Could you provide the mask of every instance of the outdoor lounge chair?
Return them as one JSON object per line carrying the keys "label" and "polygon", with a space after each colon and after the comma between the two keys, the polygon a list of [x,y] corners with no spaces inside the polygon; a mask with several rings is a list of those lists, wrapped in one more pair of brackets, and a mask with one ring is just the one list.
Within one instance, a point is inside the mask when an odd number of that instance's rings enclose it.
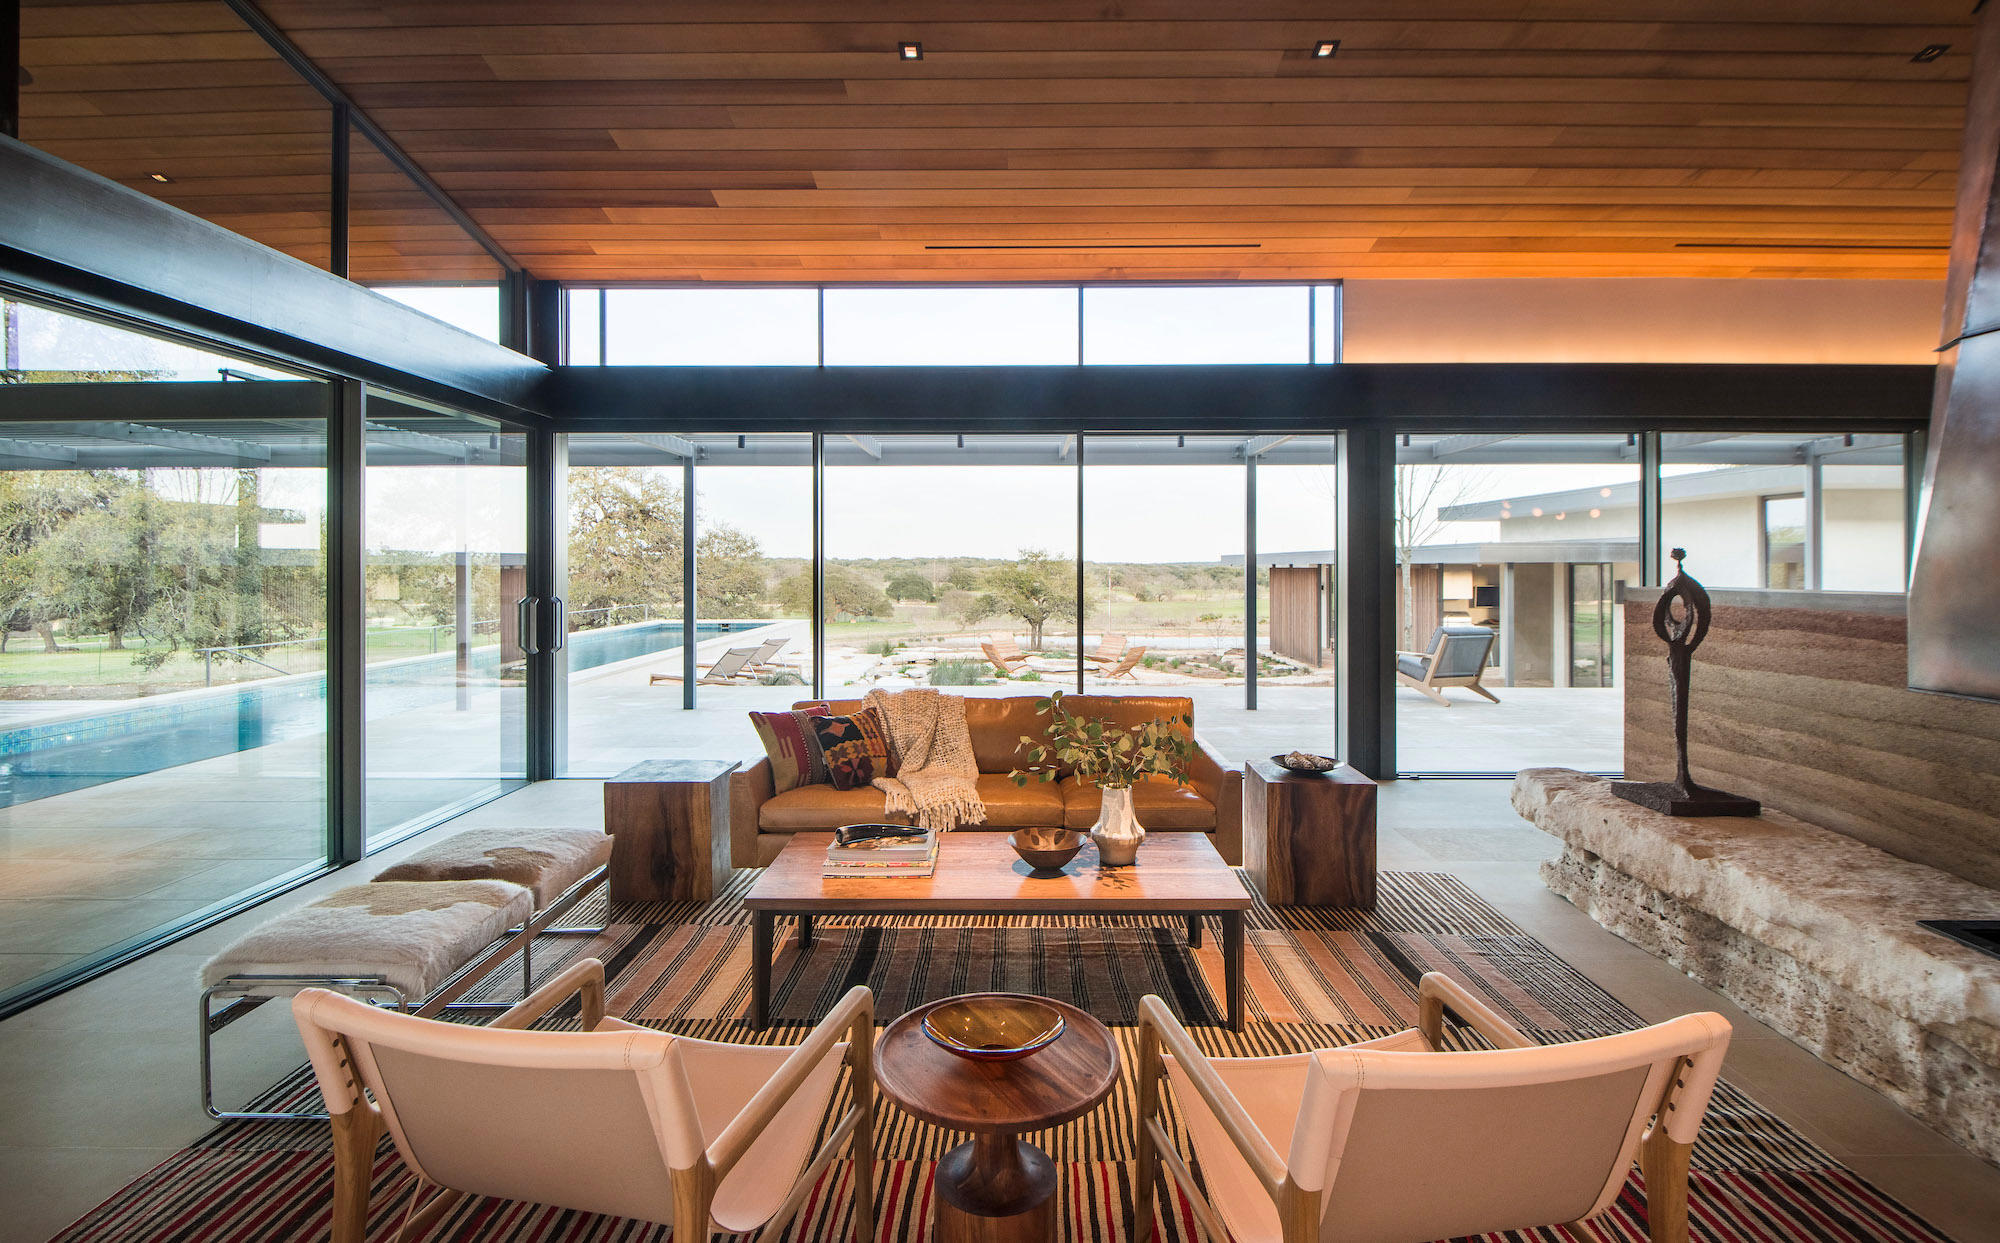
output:
{"label": "outdoor lounge chair", "polygon": [[1128,638],[1122,634],[1108,633],[1102,636],[1100,643],[1096,649],[1083,655],[1083,659],[1087,662],[1109,665],[1117,663],[1128,647]]}
{"label": "outdoor lounge chair", "polygon": [[[754,684],[756,675],[747,670],[760,648],[731,648],[704,673],[696,677],[697,685],[739,685]],[[684,681],[680,673],[655,673],[650,676],[650,684]]]}
{"label": "outdoor lounge chair", "polygon": [[1428,652],[1397,652],[1397,679],[1401,684],[1417,690],[1441,704],[1451,706],[1440,691],[1446,687],[1463,687],[1495,703],[1501,702],[1480,683],[1496,636],[1492,629],[1474,625],[1446,625],[1438,628],[1431,639]]}
{"label": "outdoor lounge chair", "polygon": [[[585,958],[485,1027],[439,1022],[387,1011],[320,988],[298,993],[292,1008],[332,1121],[334,1161],[333,1243],[360,1243],[365,1238],[378,1139],[385,1127],[416,1182],[396,1237],[418,1240],[465,1195],[494,1197],[672,1225],[679,1243],[703,1243],[715,1232],[740,1233],[764,1228],[777,1239],[843,1147],[853,1159],[853,1243],[872,1240],[873,1006],[869,989],[857,985],[797,1047],[723,1044],[640,1027],[603,1015],[604,969],[599,960]],[[845,1062],[851,1069],[852,1103],[833,1120],[825,1143],[815,1153],[811,1145]],[[581,1031],[528,1030],[531,1024],[575,996],[580,1003]]]}
{"label": "outdoor lounge chair", "polygon": [[1143,660],[1147,651],[1147,647],[1143,646],[1128,648],[1115,664],[1102,672],[1101,676],[1106,680],[1128,679],[1137,682],[1133,671]]}
{"label": "outdoor lounge chair", "polygon": [[[1449,977],[1430,972],[1419,981],[1420,1028],[1343,1047],[1281,1056],[1209,1058],[1156,996],[1142,998],[1138,1054],[1139,1119],[1135,1243],[1149,1243],[1153,1230],[1153,1190],[1163,1162],[1187,1196],[1208,1238],[1248,1243],[1319,1243],[1323,1239],[1445,1239],[1585,1221],[1614,1208],[1636,1154],[1644,1176],[1647,1220],[1652,1243],[1686,1243],[1688,1164],[1732,1031],[1720,1014],[1697,1013],[1619,1035],[1539,1047]],[[1160,1116],[1162,1072],[1170,1081],[1203,1176],[1198,1184]],[[1494,1047],[1478,1051],[1440,1051],[1445,1007]]]}
{"label": "outdoor lounge chair", "polygon": [[761,673],[794,666],[779,664],[776,659],[788,645],[789,640],[782,638],[764,640],[759,648],[755,649],[747,664],[748,669]]}

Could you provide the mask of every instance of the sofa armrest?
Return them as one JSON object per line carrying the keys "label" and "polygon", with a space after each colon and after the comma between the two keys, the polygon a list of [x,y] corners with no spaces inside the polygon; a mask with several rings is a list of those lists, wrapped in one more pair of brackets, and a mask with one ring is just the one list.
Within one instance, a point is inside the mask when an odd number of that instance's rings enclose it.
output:
{"label": "sofa armrest", "polygon": [[1240,865],[1242,861],[1242,769],[1229,765],[1216,750],[1196,733],[1193,737],[1196,750],[1190,766],[1190,784],[1195,791],[1214,806],[1217,820],[1211,841],[1224,861],[1232,865]]}
{"label": "sofa armrest", "polygon": [[746,766],[740,766],[730,776],[729,805],[731,860],[734,868],[760,867],[758,853],[759,813],[762,805],[775,796],[775,781],[769,756],[765,756]]}

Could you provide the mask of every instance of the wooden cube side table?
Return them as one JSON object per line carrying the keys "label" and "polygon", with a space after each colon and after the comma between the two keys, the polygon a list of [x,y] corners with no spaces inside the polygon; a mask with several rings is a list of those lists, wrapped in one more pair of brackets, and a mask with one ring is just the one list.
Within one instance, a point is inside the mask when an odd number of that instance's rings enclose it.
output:
{"label": "wooden cube side table", "polygon": [[1295,774],[1268,760],[1254,760],[1245,767],[1244,812],[1244,867],[1270,904],[1346,907],[1373,910],[1376,904],[1376,783],[1345,763],[1326,774]]}
{"label": "wooden cube side table", "polygon": [[605,830],[614,837],[609,869],[609,896],[615,902],[706,901],[726,887],[731,871],[728,813],[728,776],[739,766],[736,761],[698,760],[660,760],[641,763],[604,782]]}

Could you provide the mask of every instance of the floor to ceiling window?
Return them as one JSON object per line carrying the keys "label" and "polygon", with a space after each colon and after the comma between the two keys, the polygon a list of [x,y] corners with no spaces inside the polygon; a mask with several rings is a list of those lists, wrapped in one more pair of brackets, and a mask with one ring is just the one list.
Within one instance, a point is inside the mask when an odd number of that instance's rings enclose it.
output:
{"label": "floor to ceiling window", "polygon": [[1895,592],[1904,590],[1907,558],[1903,437],[1891,434],[1746,434],[1668,433],[1662,436],[1662,549],[1683,548],[1688,572],[1710,589],[1812,589]]}
{"label": "floor to ceiling window", "polygon": [[1337,585],[1337,448],[1332,436],[1268,436],[1249,439],[1243,447],[1247,466],[1254,474],[1258,579],[1257,672],[1257,711],[1283,716],[1296,723],[1297,749],[1333,754],[1337,721],[1335,648]]}
{"label": "floor to ceiling window", "polygon": [[[1049,684],[1075,689],[1078,634],[1078,481],[1076,437],[1039,435],[1003,436],[942,433],[912,436],[839,435],[826,437],[825,594],[825,691],[832,697],[856,697],[875,687],[937,686],[968,694],[1021,694]],[[982,644],[992,647],[1006,671],[992,661]]]}
{"label": "floor to ceiling window", "polygon": [[[569,438],[567,539],[567,776],[606,776],[642,761],[666,756],[732,756],[757,745],[743,709],[786,706],[810,695],[813,680],[812,585],[812,436],[779,434],[677,436],[636,434],[576,434]],[[694,707],[687,712],[684,506],[689,462],[694,464]]]}
{"label": "floor to ceiling window", "polygon": [[526,439],[489,421],[372,389],[367,398],[364,538],[366,649],[366,834],[370,850],[435,821],[440,817],[526,783],[525,671],[517,605],[526,593]]}
{"label": "floor to ceiling window", "polygon": [[0,809],[0,1002],[326,862],[326,456],[329,385],[23,302],[0,302]]}
{"label": "floor to ceiling window", "polygon": [[[1404,436],[1398,449],[1395,525],[1398,765],[1406,773],[1510,773],[1528,764],[1559,764],[1599,772],[1622,770],[1622,629],[1615,600],[1618,585],[1638,582],[1640,468],[1638,436],[1481,434]],[[1497,704],[1450,680],[1474,674]],[[1446,684],[1429,686],[1444,703],[1416,685],[1434,671]]]}

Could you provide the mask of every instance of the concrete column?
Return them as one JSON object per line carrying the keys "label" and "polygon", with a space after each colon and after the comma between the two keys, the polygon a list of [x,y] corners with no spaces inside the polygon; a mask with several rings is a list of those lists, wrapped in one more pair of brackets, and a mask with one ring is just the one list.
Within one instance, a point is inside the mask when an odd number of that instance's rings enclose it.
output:
{"label": "concrete column", "polygon": [[1570,597],[1569,563],[1555,562],[1551,566],[1553,579],[1551,593],[1553,619],[1551,648],[1552,656],[1551,685],[1563,689],[1572,686],[1573,667],[1571,654]]}

